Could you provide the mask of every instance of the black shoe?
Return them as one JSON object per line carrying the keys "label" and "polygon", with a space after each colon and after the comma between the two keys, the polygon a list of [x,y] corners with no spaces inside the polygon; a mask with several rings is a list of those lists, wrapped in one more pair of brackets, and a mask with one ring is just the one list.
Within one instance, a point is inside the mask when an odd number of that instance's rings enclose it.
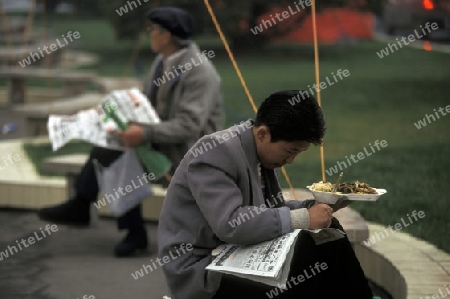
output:
{"label": "black shoe", "polygon": [[128,233],[126,237],[116,246],[114,252],[116,257],[124,257],[131,256],[138,252],[146,250],[148,245],[147,233],[144,227],[137,229],[131,229]]}
{"label": "black shoe", "polygon": [[90,219],[90,203],[80,200],[72,199],[64,203],[51,207],[43,208],[38,211],[38,215],[41,220],[43,220],[58,224],[72,225],[81,226],[85,226],[89,225]]}

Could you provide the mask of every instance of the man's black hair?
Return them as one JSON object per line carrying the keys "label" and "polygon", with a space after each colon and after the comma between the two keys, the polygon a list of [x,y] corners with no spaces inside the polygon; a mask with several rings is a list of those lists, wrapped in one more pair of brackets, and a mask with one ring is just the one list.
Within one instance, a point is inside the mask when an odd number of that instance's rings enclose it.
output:
{"label": "man's black hair", "polygon": [[306,141],[316,145],[321,143],[325,133],[326,127],[324,117],[322,110],[316,101],[314,97],[304,90],[287,90],[274,93],[264,100],[258,110],[255,122],[255,127],[265,125],[269,128],[271,136],[271,142],[281,141],[280,140],[289,142],[296,141]]}

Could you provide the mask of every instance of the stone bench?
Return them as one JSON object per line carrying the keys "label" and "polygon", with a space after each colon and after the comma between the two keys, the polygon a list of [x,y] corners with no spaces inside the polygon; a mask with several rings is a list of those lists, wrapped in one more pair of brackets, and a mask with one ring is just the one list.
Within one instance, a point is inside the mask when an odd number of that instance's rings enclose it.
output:
{"label": "stone bench", "polygon": [[[87,155],[69,155],[65,156],[53,157],[44,160],[41,165],[42,169],[47,171],[61,173],[65,175],[67,180],[67,196],[69,197],[74,195],[73,184],[86,161],[88,157]],[[340,221],[346,231],[350,241],[353,243],[360,243],[368,238],[369,234],[368,227],[363,218],[355,211],[349,208],[345,208],[335,213],[335,215]],[[160,211],[165,196],[166,190],[157,185],[151,185],[154,187],[155,195],[150,199],[144,201],[143,209],[144,217],[145,219],[158,221]],[[295,191],[299,200],[309,199],[312,198],[312,194],[305,190],[299,189],[295,189]],[[290,190],[282,190],[286,192]],[[104,215],[108,212],[104,211]]]}
{"label": "stone bench", "polygon": [[11,110],[14,114],[23,118],[24,119],[26,136],[33,136],[48,135],[47,128],[47,122],[49,114],[70,115],[74,114],[79,111],[93,107],[99,104],[104,96],[103,94],[95,93],[86,93],[79,96],[69,98],[65,98],[61,100],[55,100],[50,102],[18,104],[11,108]]}
{"label": "stone bench", "polygon": [[0,78],[6,78],[9,82],[9,92],[8,96],[10,105],[25,103],[26,86],[25,85],[26,80],[33,79],[49,80],[61,82],[63,86],[63,96],[66,97],[76,96],[85,92],[89,83],[93,81],[96,77],[95,73],[86,71],[78,71],[59,69],[48,69],[28,67],[26,68],[15,67],[13,68],[0,68]]}
{"label": "stone bench", "polygon": [[[38,42],[34,42],[35,35],[30,36],[27,44],[23,45],[23,37],[20,45],[14,45],[14,43],[20,42],[20,37],[15,35],[7,37],[2,37],[6,45],[0,47],[0,66],[11,66],[18,67],[20,66],[19,62],[23,63],[31,68],[42,65],[55,65],[59,63],[62,55],[66,50],[66,47],[60,48],[50,54],[43,52],[46,55],[39,55],[38,49],[44,49],[44,47],[52,44],[56,40],[52,40],[45,38],[40,38]],[[38,60],[35,54],[34,60],[29,57],[31,52],[35,53],[39,56]],[[22,61],[29,58],[30,65]],[[9,46],[11,42],[13,46]]]}
{"label": "stone bench", "polygon": [[142,80],[137,79],[135,78],[127,77],[123,78],[111,77],[98,77],[95,81],[95,83],[96,89],[103,93],[109,93],[116,90],[136,88],[140,90],[142,90]]}
{"label": "stone bench", "polygon": [[5,26],[6,24],[2,22],[0,28],[0,36],[3,35],[11,34],[16,33],[23,33],[25,29],[27,23],[27,19],[22,17],[9,17],[5,20],[7,21],[7,26]]}
{"label": "stone bench", "polygon": [[[0,43],[3,43],[7,45],[7,46],[11,45],[20,47],[24,45],[24,38],[23,34],[19,34],[13,33],[15,34],[6,35],[8,34],[0,35]],[[31,36],[27,39],[25,46],[26,45],[28,45],[34,42],[35,40],[35,38]]]}
{"label": "stone bench", "polygon": [[[41,31],[35,29],[26,37],[26,41],[25,38],[24,33],[17,33],[4,34],[0,34],[0,43],[5,44],[8,48],[11,44],[12,45],[19,48],[19,49],[29,45],[38,43],[39,40],[42,40],[45,35],[45,33]],[[36,46],[35,51],[37,48]]]}
{"label": "stone bench", "polygon": [[379,237],[386,234],[387,227],[374,223],[369,223],[370,238],[374,241],[370,246],[364,243],[354,244],[355,252],[367,277],[391,294],[392,298],[399,299],[443,298],[448,296],[448,292],[450,279],[450,255],[434,245],[403,232],[396,232],[384,237]]}

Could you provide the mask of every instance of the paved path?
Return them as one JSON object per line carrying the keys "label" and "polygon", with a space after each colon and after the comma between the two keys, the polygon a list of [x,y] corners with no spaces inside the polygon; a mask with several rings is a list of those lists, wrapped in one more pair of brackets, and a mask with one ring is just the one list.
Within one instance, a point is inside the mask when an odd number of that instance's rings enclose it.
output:
{"label": "paved path", "polygon": [[[153,241],[149,253],[135,258],[119,259],[113,257],[113,249],[116,243],[123,237],[123,233],[118,234],[114,221],[100,220],[90,228],[81,229],[59,226],[57,231],[31,245],[27,248],[22,247],[17,253],[12,249],[14,254],[0,261],[0,298],[5,299],[80,299],[85,295],[92,295],[96,298],[120,299],[129,298],[137,299],[160,298],[164,295],[168,294],[163,274],[160,268],[136,280],[130,275],[156,257],[156,226],[148,224],[149,234]],[[22,212],[11,210],[0,210],[0,225],[3,229],[0,235],[0,251],[5,251],[9,246],[16,245],[16,240],[27,239],[35,233],[41,236],[40,227],[44,228],[47,223],[39,220],[34,212]]]}

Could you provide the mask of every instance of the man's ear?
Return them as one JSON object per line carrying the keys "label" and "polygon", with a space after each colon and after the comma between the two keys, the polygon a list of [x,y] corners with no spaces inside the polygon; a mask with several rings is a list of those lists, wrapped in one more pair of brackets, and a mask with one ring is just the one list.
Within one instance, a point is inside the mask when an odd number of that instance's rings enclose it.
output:
{"label": "man's ear", "polygon": [[257,141],[262,142],[267,139],[269,142],[270,140],[270,132],[269,128],[265,125],[262,125],[256,128],[256,137]]}

